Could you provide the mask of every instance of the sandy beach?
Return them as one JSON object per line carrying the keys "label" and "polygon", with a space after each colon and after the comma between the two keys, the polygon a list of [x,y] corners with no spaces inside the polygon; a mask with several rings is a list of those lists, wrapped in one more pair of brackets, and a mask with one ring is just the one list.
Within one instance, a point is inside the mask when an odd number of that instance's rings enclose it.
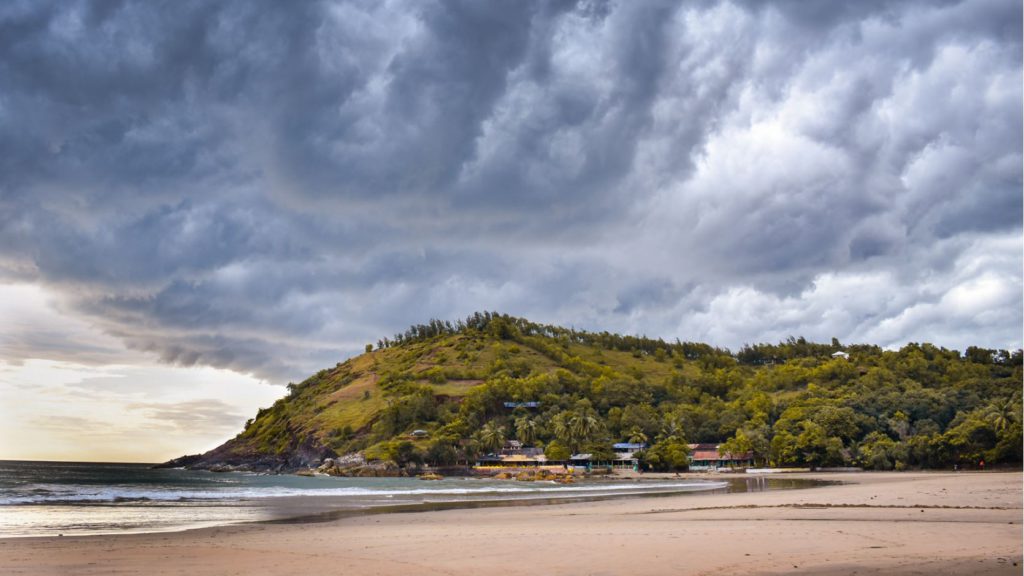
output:
{"label": "sandy beach", "polygon": [[844,483],[801,490],[640,498],[568,504],[368,515],[312,524],[244,525],[158,534],[48,538],[0,539],[0,565],[4,574],[293,574],[297,573],[362,575],[591,574],[597,575],[726,574],[1022,574],[1022,473],[983,473],[876,473],[799,475]]}

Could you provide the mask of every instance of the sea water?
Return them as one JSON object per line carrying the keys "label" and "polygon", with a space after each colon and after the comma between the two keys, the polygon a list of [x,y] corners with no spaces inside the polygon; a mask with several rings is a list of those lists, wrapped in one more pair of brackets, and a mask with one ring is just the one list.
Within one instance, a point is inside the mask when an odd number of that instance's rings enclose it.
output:
{"label": "sea water", "polygon": [[543,482],[521,482],[468,478],[448,478],[438,481],[425,481],[414,478],[347,478],[323,476],[267,475],[234,472],[222,473],[176,469],[154,469],[146,464],[125,464],[0,461],[0,537],[74,535],[169,531],[246,522],[281,521],[298,517],[309,519],[334,517],[340,513],[428,506],[444,507],[610,497],[687,492],[767,489],[771,486],[686,479],[630,480],[614,479],[565,485]]}

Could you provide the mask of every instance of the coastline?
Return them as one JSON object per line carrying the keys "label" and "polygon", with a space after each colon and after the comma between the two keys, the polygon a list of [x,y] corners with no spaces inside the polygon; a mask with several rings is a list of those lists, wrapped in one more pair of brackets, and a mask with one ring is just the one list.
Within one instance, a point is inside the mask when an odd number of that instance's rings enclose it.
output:
{"label": "coastline", "polygon": [[[843,482],[811,489],[626,498],[583,502],[356,515],[325,522],[232,525],[170,533],[0,539],[0,562],[9,574],[92,574],[116,572],[195,575],[232,573],[277,574],[312,571],[329,574],[478,574],[481,570],[511,574],[695,574],[850,573],[1021,574],[1022,472],[916,472],[912,473],[793,474],[786,477]],[[685,475],[702,480],[731,476]]]}

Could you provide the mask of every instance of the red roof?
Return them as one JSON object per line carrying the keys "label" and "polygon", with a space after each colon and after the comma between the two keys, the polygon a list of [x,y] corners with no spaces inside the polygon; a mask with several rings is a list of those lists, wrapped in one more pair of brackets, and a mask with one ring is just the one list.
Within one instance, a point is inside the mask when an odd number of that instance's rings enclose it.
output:
{"label": "red roof", "polygon": [[718,451],[718,445],[705,443],[701,444],[693,444],[689,445],[691,452],[691,459],[699,461],[717,461],[740,460],[749,460],[753,457],[752,453],[736,454],[726,453],[720,455]]}
{"label": "red roof", "polygon": [[719,460],[719,455],[717,450],[694,450],[691,455],[693,460]]}

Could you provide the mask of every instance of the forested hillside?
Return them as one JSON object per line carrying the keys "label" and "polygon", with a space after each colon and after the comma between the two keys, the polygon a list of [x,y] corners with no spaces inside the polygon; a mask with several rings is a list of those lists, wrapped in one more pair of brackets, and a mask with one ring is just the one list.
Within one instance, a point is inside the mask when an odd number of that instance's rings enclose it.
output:
{"label": "forested hillside", "polygon": [[[792,338],[781,344],[746,346],[736,353],[702,344],[572,330],[491,313],[479,313],[456,323],[433,321],[367,347],[367,352],[289,386],[289,395],[250,419],[243,432],[223,446],[188,462],[196,466],[241,465],[256,469],[296,469],[324,457],[360,453],[370,460],[451,465],[499,448],[509,438],[543,448],[552,460],[580,451],[608,456],[613,442],[631,441],[651,444],[644,457],[655,469],[678,466],[687,442],[714,442],[733,452],[753,451],[759,463],[777,466],[861,466],[873,469],[931,468],[1020,463],[1022,353],[971,348],[963,352],[911,342],[896,352],[869,345],[818,344]],[[410,437],[414,430],[427,431],[423,438]],[[849,357],[832,357],[841,350]]]}

